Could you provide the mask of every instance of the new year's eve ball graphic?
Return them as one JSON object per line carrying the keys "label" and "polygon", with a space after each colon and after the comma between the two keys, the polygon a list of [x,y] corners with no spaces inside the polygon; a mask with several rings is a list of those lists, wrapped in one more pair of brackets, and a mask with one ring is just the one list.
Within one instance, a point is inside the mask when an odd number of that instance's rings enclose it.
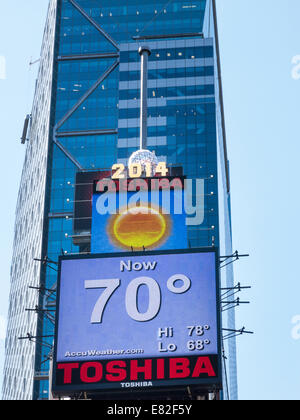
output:
{"label": "new year's eve ball graphic", "polygon": [[107,234],[111,242],[117,247],[128,250],[133,249],[137,250],[150,249],[156,249],[163,245],[170,236],[171,226],[171,220],[169,215],[164,215],[160,208],[151,207],[147,204],[142,204],[139,206],[133,206],[124,210],[120,209],[119,214],[111,216],[107,226]]}

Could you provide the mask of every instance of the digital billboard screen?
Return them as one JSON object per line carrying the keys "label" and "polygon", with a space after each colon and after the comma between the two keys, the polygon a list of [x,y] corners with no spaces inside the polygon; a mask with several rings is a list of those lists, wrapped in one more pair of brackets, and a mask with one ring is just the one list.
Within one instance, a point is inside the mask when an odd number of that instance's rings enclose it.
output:
{"label": "digital billboard screen", "polygon": [[[113,172],[112,170],[105,170],[101,171],[83,172],[81,171],[76,173],[75,191],[74,204],[74,232],[77,234],[89,232],[91,231],[92,219],[92,201],[94,186],[94,182],[104,179],[111,179]],[[172,167],[169,171],[172,178],[182,177],[182,168],[178,167]]]}
{"label": "digital billboard screen", "polygon": [[217,251],[213,249],[190,250],[100,255],[91,255],[87,257],[61,257],[58,287],[58,300],[54,360],[53,393],[67,394],[78,391],[125,391],[129,388],[149,389],[149,388],[181,386],[221,386],[220,351],[219,294],[217,259]]}
{"label": "digital billboard screen", "polygon": [[[161,250],[185,249],[188,245],[188,237],[186,220],[187,216],[185,212],[184,203],[185,194],[183,177],[158,179],[128,180],[117,182],[110,180],[105,184],[106,179],[99,182],[94,186],[103,184],[101,192],[95,187],[92,204],[92,225],[91,248],[92,253],[110,253],[123,251]],[[108,192],[105,186],[112,187]]]}

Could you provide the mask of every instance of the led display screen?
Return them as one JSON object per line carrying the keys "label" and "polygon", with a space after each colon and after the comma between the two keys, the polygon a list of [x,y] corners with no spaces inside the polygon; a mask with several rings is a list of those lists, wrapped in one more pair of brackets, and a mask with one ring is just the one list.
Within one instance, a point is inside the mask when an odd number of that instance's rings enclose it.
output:
{"label": "led display screen", "polygon": [[188,245],[186,217],[184,205],[184,185],[182,179],[178,178],[172,180],[174,186],[179,184],[180,188],[168,188],[170,180],[164,179],[160,187],[152,187],[158,184],[159,180],[155,179],[156,183],[151,186],[150,181],[141,180],[146,184],[146,188],[136,191],[130,191],[118,188],[114,191],[100,193],[95,191],[93,196],[92,213],[92,222],[91,249],[92,253],[109,253],[125,251],[185,249]]}
{"label": "led display screen", "polygon": [[94,391],[113,390],[121,391],[136,387],[144,389],[162,387],[204,385],[221,385],[220,359],[218,285],[217,254],[216,250],[202,250],[195,250],[113,254],[105,255],[92,255],[82,258],[62,257],[60,261],[60,272],[58,286],[58,299],[53,388],[54,392],[63,393],[79,390],[90,390]]}

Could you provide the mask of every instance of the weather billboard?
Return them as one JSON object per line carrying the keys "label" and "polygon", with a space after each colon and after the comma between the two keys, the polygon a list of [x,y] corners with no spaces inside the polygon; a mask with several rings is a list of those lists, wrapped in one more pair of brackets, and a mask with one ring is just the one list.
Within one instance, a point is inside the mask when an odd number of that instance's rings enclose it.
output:
{"label": "weather billboard", "polygon": [[188,250],[91,255],[79,258],[71,257],[61,257],[60,261],[58,287],[58,299],[53,376],[53,393],[66,394],[79,391],[125,391],[129,388],[152,389],[159,387],[190,386],[221,387],[220,350],[219,296],[217,260],[217,251],[213,249]]}

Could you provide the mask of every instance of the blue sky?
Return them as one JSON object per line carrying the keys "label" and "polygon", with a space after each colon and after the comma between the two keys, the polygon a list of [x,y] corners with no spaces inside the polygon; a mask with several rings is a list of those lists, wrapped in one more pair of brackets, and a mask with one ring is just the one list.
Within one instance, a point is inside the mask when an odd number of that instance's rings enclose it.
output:
{"label": "blue sky", "polygon": [[254,288],[245,294],[246,300],[251,299],[251,306],[237,310],[237,322],[239,327],[245,326],[255,331],[255,336],[238,338],[239,385],[241,398],[272,399],[289,398],[300,399],[300,341],[292,338],[292,318],[300,313],[300,280],[298,272],[299,218],[300,203],[298,193],[300,144],[299,139],[299,121],[300,81],[292,77],[292,58],[300,54],[300,29],[299,25],[300,3],[296,0],[281,1],[277,0],[218,0],[219,23],[228,144],[231,169],[232,209],[234,249],[251,254],[251,258],[235,263],[235,280]]}
{"label": "blue sky", "polygon": [[[236,282],[252,286],[251,291],[242,293],[245,300],[251,300],[251,305],[239,308],[237,312],[237,325],[255,331],[255,335],[238,338],[238,369],[240,398],[245,399],[300,399],[300,339],[296,339],[299,334],[292,334],[292,319],[300,314],[300,277],[298,273],[298,248],[300,233],[299,217],[300,203],[299,194],[300,118],[300,78],[292,77],[293,57],[300,56],[300,0],[222,0],[218,0],[219,29],[229,157],[231,166],[231,180],[233,235],[234,249],[250,254],[250,258],[235,263]],[[2,147],[0,157],[0,179],[2,195],[0,210],[1,240],[0,245],[1,282],[0,287],[0,383],[2,379],[4,345],[2,320],[6,318],[8,308],[9,276],[14,230],[14,214],[25,149],[19,142],[25,114],[31,111],[36,65],[29,70],[29,62],[39,57],[40,48],[48,0],[27,0],[18,2],[17,10],[14,2],[0,2],[0,67],[4,56],[6,64],[6,74],[0,73],[0,136]]]}

